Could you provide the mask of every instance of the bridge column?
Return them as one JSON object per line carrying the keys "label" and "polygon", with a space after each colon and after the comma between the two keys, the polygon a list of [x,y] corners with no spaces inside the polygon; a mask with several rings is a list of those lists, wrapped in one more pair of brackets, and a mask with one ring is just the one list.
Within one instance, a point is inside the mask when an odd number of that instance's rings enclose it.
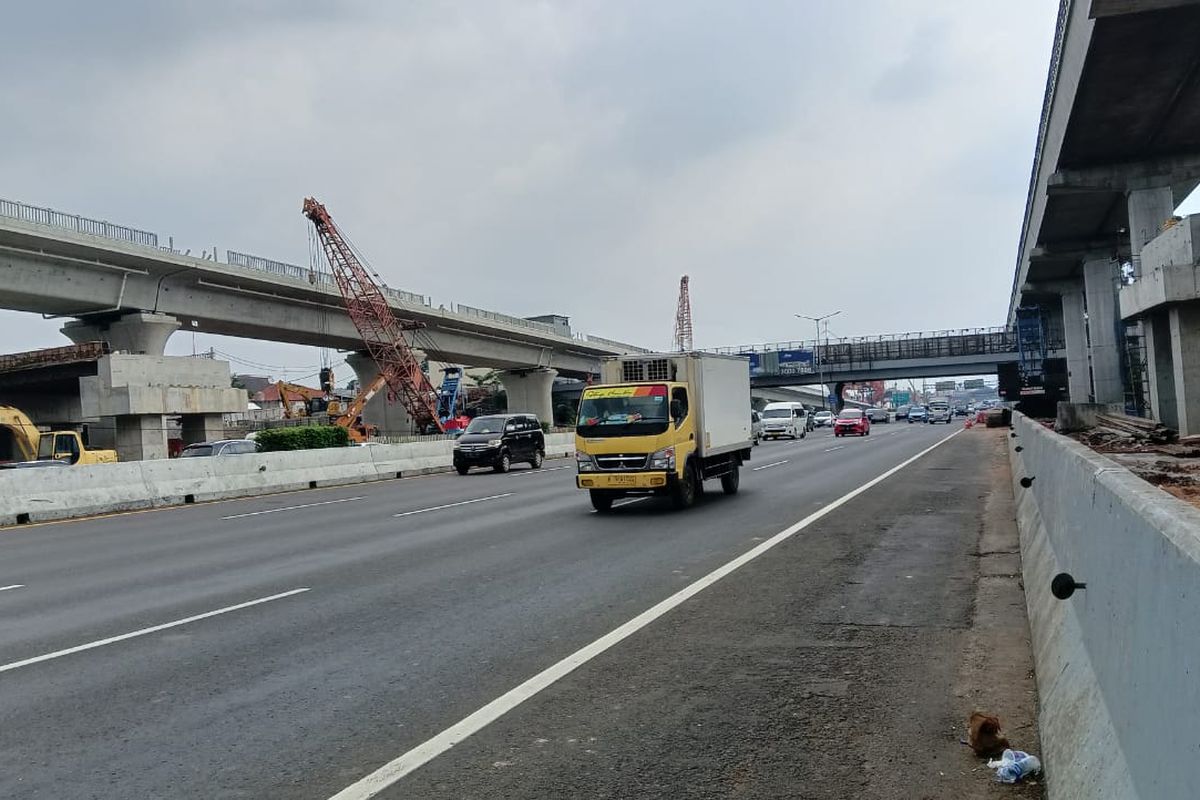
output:
{"label": "bridge column", "polygon": [[1084,283],[1086,296],[1093,386],[1095,403],[1124,403],[1124,383],[1121,370],[1120,344],[1123,338],[1118,338],[1119,315],[1117,301],[1118,273],[1116,264],[1108,254],[1085,257],[1083,264]]}
{"label": "bridge column", "polygon": [[553,424],[553,407],[551,394],[554,379],[558,373],[554,369],[534,368],[526,370],[513,370],[501,372],[500,379],[506,391],[508,412],[528,412],[536,414],[540,421]]}
{"label": "bridge column", "polygon": [[160,356],[164,355],[165,345],[171,334],[181,327],[179,319],[166,314],[137,312],[109,321],[75,320],[64,325],[61,332],[76,343],[101,340],[107,343],[112,350],[128,353]]}
{"label": "bridge column", "polygon": [[1141,319],[1145,346],[1150,412],[1153,418],[1172,428],[1179,429],[1176,392],[1174,360],[1169,312],[1149,313]]}
{"label": "bridge column", "polygon": [[[402,402],[388,402],[389,391],[385,385],[366,405],[362,415],[364,423],[376,426],[381,434],[402,436],[413,434],[413,426],[411,418]],[[347,356],[346,362],[354,370],[360,390],[365,389],[379,374],[378,366],[368,353],[356,352]]]}
{"label": "bridge column", "polygon": [[1088,355],[1087,322],[1085,311],[1085,294],[1081,284],[1078,288],[1062,290],[1061,295],[1064,334],[1065,338],[1069,397],[1072,402],[1088,402],[1092,392],[1090,368]]}
{"label": "bridge column", "polygon": [[139,414],[135,415],[117,415],[113,417],[115,428],[115,448],[120,462],[156,459],[164,459],[168,457],[166,417],[161,415]]}
{"label": "bridge column", "polygon": [[[834,407],[832,410],[835,414],[843,410],[845,406],[844,392],[845,388],[845,382],[839,382],[835,384],[834,394],[835,396]],[[829,390],[823,384],[821,387],[823,394]]]}
{"label": "bridge column", "polygon": [[181,418],[181,431],[182,441],[185,446],[190,444],[225,439],[225,428],[222,414],[183,414]]}
{"label": "bridge column", "polygon": [[1170,185],[1151,188],[1141,188],[1128,191],[1127,200],[1132,261],[1137,274],[1142,275],[1140,256],[1143,246],[1159,234],[1162,224],[1174,214],[1175,203],[1173,190]]}

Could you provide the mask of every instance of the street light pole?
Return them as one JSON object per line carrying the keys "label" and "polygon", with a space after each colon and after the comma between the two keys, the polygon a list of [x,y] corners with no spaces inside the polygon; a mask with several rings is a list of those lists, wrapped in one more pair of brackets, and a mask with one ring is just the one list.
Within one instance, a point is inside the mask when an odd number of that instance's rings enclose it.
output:
{"label": "street light pole", "polygon": [[[843,312],[839,310],[828,314],[816,317],[800,314],[794,314],[797,318],[801,318],[813,321],[815,325],[816,335],[814,346],[814,359],[817,359],[817,350],[820,344],[820,326],[822,322]],[[827,392],[824,382],[823,367],[823,358],[818,363],[819,378],[822,395],[822,410],[828,410]]]}

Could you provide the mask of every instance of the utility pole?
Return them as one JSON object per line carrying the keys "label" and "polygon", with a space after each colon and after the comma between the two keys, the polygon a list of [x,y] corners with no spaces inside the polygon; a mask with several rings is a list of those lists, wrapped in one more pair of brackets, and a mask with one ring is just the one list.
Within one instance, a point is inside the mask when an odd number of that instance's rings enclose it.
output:
{"label": "utility pole", "polygon": [[[816,337],[814,341],[814,349],[813,356],[816,361],[818,358],[818,350],[820,343],[820,327],[822,322],[843,312],[839,310],[828,314],[816,317],[800,314],[793,314],[798,318],[808,319],[814,322]],[[819,378],[822,395],[822,410],[828,410],[828,397],[826,387],[824,383],[823,364],[823,358],[818,360],[818,368]],[[826,322],[826,331],[828,337],[828,326]]]}

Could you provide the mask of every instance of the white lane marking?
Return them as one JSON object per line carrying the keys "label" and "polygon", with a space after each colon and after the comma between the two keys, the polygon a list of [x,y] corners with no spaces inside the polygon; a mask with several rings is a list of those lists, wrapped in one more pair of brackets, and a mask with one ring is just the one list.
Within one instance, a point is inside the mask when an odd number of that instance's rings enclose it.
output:
{"label": "white lane marking", "polygon": [[0,591],[4,591],[22,588],[26,585],[20,584],[15,584],[13,585],[9,585],[0,587]]}
{"label": "white lane marking", "polygon": [[500,494],[463,501],[441,505],[394,514],[393,517],[402,517],[466,505],[499,499],[512,496],[513,492],[509,492]]}
{"label": "white lane marking", "polygon": [[846,446],[844,445],[837,445],[837,446],[825,449],[824,452],[831,452],[837,450],[842,449]]}
{"label": "white lane marking", "polygon": [[330,800],[368,800],[412,772],[453,747],[586,663],[682,604],[687,600],[906,467],[962,432],[960,429],[776,534],[599,638],[525,681],[441,732],[334,795]]}
{"label": "white lane marking", "polygon": [[526,471],[510,473],[510,477],[520,477],[533,475],[563,470],[572,468],[572,465],[563,466],[550,468],[545,468],[534,470],[533,469]]}
{"label": "white lane marking", "polygon": [[284,507],[280,507],[252,512],[248,512],[220,517],[222,520],[228,520],[287,511],[303,509],[314,507],[360,500],[364,499],[364,496],[357,496],[358,497],[343,498]]}
{"label": "white lane marking", "polygon": [[763,465],[758,467],[752,468],[752,471],[758,471],[767,469],[784,464],[789,463],[789,460],[782,460]]}
{"label": "white lane marking", "polygon": [[0,673],[84,651],[143,636],[209,618],[310,591],[309,586],[257,599],[169,622],[73,647],[18,661],[0,665]]}

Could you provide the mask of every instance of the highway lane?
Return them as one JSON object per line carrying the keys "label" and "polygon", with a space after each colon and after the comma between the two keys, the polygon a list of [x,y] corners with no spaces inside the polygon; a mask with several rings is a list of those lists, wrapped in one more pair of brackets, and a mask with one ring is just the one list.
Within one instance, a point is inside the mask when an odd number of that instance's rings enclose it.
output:
{"label": "highway lane", "polygon": [[307,591],[2,672],[0,752],[10,769],[0,777],[0,795],[16,797],[327,797],[340,788],[801,517],[947,435],[940,427],[879,425],[869,439],[835,439],[822,430],[799,442],[764,443],[746,472],[737,498],[709,497],[693,512],[675,513],[656,500],[631,504],[606,517],[594,514],[564,461],[549,462],[544,471],[438,476],[202,505],[0,532],[0,586],[23,586],[0,594],[0,662],[7,665],[301,589]]}

